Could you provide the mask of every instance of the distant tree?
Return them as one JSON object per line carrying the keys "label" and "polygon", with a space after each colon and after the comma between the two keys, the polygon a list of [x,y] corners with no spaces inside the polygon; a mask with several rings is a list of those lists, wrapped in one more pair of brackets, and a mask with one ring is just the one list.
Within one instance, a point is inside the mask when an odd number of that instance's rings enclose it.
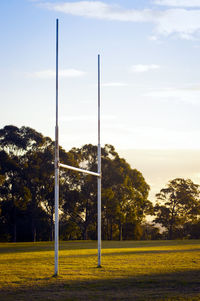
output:
{"label": "distant tree", "polygon": [[197,218],[200,213],[200,190],[199,185],[195,184],[189,179],[176,178],[168,183],[167,187],[162,189],[156,196],[157,198],[157,202],[154,208],[155,213],[156,217],[153,222],[160,224],[167,229],[168,233],[168,238],[172,240],[183,227],[183,225],[189,222],[196,222]]}
{"label": "distant tree", "polygon": [[185,224],[184,225],[183,229],[184,237],[191,239],[200,239],[200,218],[197,218],[199,219],[193,222],[189,222]]}
{"label": "distant tree", "polygon": [[144,240],[155,240],[164,239],[164,236],[162,235],[160,230],[159,227],[154,226],[152,223],[148,222],[144,222],[144,224],[143,222],[141,226],[142,228],[142,234],[141,239]]}

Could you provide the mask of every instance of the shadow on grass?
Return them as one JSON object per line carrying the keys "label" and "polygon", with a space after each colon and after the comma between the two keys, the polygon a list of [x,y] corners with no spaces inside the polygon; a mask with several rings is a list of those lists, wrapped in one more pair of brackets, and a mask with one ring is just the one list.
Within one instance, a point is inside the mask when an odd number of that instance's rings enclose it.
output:
{"label": "shadow on grass", "polygon": [[200,300],[200,270],[189,270],[181,272],[161,274],[143,275],[135,277],[98,280],[72,281],[67,281],[62,279],[62,276],[54,278],[53,277],[42,279],[38,278],[33,285],[28,287],[12,288],[5,289],[0,292],[0,301],[31,301],[36,300],[41,301],[50,300],[54,301],[75,300],[126,300],[134,301],[151,300],[196,300]]}
{"label": "shadow on grass", "polygon": [[[102,241],[102,247],[104,250],[112,248],[112,249],[127,248],[137,248],[166,247],[179,246],[196,245],[200,247],[200,240],[179,240],[181,241],[174,240],[168,241],[163,241]],[[43,252],[54,251],[54,242],[38,242],[34,243],[30,242],[28,243],[0,243],[0,254],[11,253],[35,252]],[[67,242],[62,241],[59,245],[59,250],[81,250],[92,249],[97,250],[97,241],[65,241]],[[167,252],[165,249],[163,252]],[[150,252],[153,252],[151,249]],[[154,252],[157,252],[155,249]]]}
{"label": "shadow on grass", "polygon": [[[0,243],[0,254],[18,253],[37,252],[43,252],[54,251],[54,242],[32,242],[28,243]],[[68,241],[66,242],[60,242],[59,245],[59,249],[62,250],[77,250],[92,249],[96,249],[97,247],[97,242],[95,241]]]}
{"label": "shadow on grass", "polygon": [[[142,251],[143,250],[133,251],[132,250],[128,251],[117,252],[103,253],[103,256],[115,256],[119,255],[120,256],[121,254],[126,255],[139,255],[156,254],[178,253],[193,252],[200,252],[200,247],[198,248],[193,249],[189,249],[171,250],[148,250]],[[70,255],[69,257],[74,257],[74,255]],[[85,255],[79,255],[80,257]],[[87,254],[86,256],[88,256]]]}

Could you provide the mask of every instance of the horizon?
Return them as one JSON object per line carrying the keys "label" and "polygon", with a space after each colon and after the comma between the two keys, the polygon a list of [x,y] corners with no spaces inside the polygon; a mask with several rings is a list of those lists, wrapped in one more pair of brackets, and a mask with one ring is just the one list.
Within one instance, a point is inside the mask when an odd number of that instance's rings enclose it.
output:
{"label": "horizon", "polygon": [[[116,151],[120,157],[125,159],[132,169],[136,169],[141,172],[145,180],[150,187],[149,196],[149,200],[155,203],[156,199],[155,195],[160,192],[161,189],[166,187],[169,182],[174,179],[177,178],[191,179],[195,184],[199,184],[200,180],[200,162],[199,157],[200,149],[118,149],[113,145]],[[70,149],[65,149],[62,144],[59,145],[66,151],[70,151]],[[73,147],[81,148],[84,145],[78,145]],[[50,137],[53,142],[55,137]],[[101,147],[105,147],[102,144]]]}

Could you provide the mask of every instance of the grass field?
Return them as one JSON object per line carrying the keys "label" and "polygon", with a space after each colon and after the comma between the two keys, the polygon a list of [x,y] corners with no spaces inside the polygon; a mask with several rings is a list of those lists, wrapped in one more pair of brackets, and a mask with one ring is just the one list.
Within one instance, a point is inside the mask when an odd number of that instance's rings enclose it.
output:
{"label": "grass field", "polygon": [[97,268],[97,255],[96,242],[60,242],[59,265],[59,277],[53,277],[54,269],[54,257],[53,244],[48,242],[34,243],[0,243],[0,300],[8,301],[12,300],[29,301],[36,300],[40,301],[49,300],[54,300],[58,301],[65,300],[200,300],[200,240],[192,240],[190,241],[151,241],[137,242],[133,241],[113,242],[103,242],[102,259],[102,268]]}

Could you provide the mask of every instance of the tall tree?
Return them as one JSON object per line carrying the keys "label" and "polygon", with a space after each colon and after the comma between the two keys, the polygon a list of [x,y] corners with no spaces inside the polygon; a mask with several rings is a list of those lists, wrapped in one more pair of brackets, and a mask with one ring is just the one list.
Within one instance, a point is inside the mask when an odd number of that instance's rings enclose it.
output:
{"label": "tall tree", "polygon": [[[113,239],[113,231],[118,230],[118,235],[119,239],[122,239],[122,235],[125,230],[124,225],[129,222],[136,222],[140,223],[151,206],[151,204],[147,199],[149,190],[149,186],[145,181],[141,173],[136,170],[131,168],[127,162],[118,155],[113,146],[109,145],[106,145],[102,150],[102,224],[104,229],[103,233],[104,239]],[[90,238],[92,229],[96,234],[97,206],[97,181],[95,177],[81,174],[74,174],[76,178],[73,178],[73,183],[68,180],[68,188],[63,209],[67,217],[73,218],[79,225],[82,230],[83,238],[88,239],[88,231],[90,231]],[[92,145],[84,145],[81,149],[73,148],[70,152],[75,157],[79,167],[85,168],[93,171],[97,171],[97,147]]]}
{"label": "tall tree", "polygon": [[27,205],[31,198],[31,194],[29,189],[23,180],[21,166],[19,158],[16,156],[12,156],[8,155],[5,151],[0,151],[0,163],[1,169],[4,174],[4,180],[0,188],[1,200],[1,205],[2,213],[6,219],[9,226],[10,231],[10,235],[15,243],[17,239],[17,228],[18,218],[27,207]]}
{"label": "tall tree", "polygon": [[175,232],[183,227],[185,223],[197,220],[197,218],[200,213],[200,186],[193,183],[190,179],[176,178],[168,183],[167,187],[162,189],[156,196],[157,198],[157,202],[154,208],[156,217],[153,222],[160,224],[167,229],[168,233],[168,238],[171,239],[175,238]]}
{"label": "tall tree", "polygon": [[[110,233],[113,234],[112,228],[118,225],[118,234],[119,240],[123,240],[123,236],[127,237],[126,229],[128,224],[132,226],[133,229],[132,234],[132,240],[134,237],[134,227],[139,223],[141,223],[146,214],[149,212],[152,207],[151,203],[147,198],[150,187],[145,181],[145,180],[141,173],[137,169],[132,169],[128,163],[116,153],[113,146],[105,145],[105,150],[109,155],[105,158],[102,165],[103,166],[103,188],[107,189],[109,193],[109,201],[107,198],[103,199],[107,204],[107,209],[105,205],[105,214],[104,216],[107,224],[110,224]],[[107,210],[108,207],[112,210]]]}
{"label": "tall tree", "polygon": [[[28,127],[19,128],[9,125],[0,130],[0,179],[1,183],[0,192],[0,226],[7,229],[7,239],[18,240],[28,240],[53,239],[54,219],[53,221],[54,207],[54,142],[50,139]],[[135,238],[140,229],[140,224],[152,206],[148,199],[149,187],[141,173],[137,169],[132,169],[128,163],[119,156],[112,145],[106,145],[102,150],[102,217],[103,239],[110,239]],[[89,239],[96,239],[97,217],[97,179],[93,176],[75,172],[70,170],[60,169],[60,205],[62,237]],[[97,147],[89,144],[79,148],[72,148],[68,153],[60,147],[60,158],[63,163],[97,172]]]}
{"label": "tall tree", "polygon": [[12,157],[15,156],[19,157],[24,155],[27,151],[32,150],[36,148],[42,144],[44,138],[43,135],[37,132],[33,129],[28,127],[24,127],[24,126],[20,128],[17,127],[12,125],[7,125],[9,126],[6,126],[2,129],[0,129],[0,149],[5,151],[7,153]]}
{"label": "tall tree", "polygon": [[[2,213],[6,219],[8,225],[13,225],[13,229],[11,232],[12,241],[16,241],[17,237],[17,230],[19,223],[21,224],[21,220],[29,215],[31,222],[32,236],[34,241],[36,238],[36,232],[35,221],[39,219],[40,214],[44,211],[41,205],[42,201],[42,189],[44,189],[44,185],[43,181],[45,170],[41,168],[43,162],[44,165],[46,160],[45,155],[41,158],[41,154],[44,154],[46,148],[52,141],[48,138],[43,137],[43,135],[28,127],[23,127],[19,128],[9,125],[0,130],[0,147],[1,153],[0,162],[1,168],[4,172],[5,179],[3,184],[1,187],[1,203]],[[26,210],[26,215],[22,214]]]}

